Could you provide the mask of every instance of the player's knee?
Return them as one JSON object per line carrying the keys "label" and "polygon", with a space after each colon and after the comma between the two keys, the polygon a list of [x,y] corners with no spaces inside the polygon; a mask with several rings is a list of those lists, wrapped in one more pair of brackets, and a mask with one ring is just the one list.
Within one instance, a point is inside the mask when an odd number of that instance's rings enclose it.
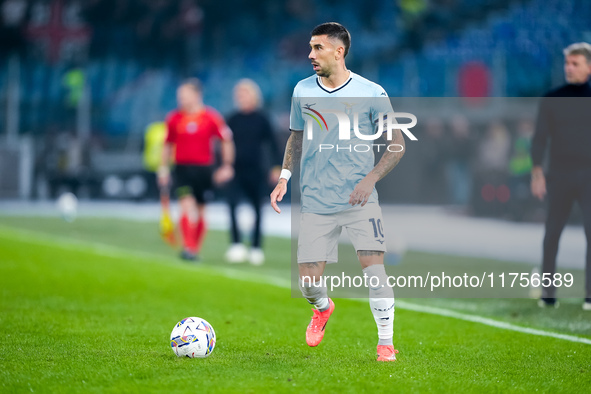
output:
{"label": "player's knee", "polygon": [[326,263],[327,262],[311,262],[309,263],[299,263],[298,265],[300,278],[305,277],[311,277],[315,282],[321,279]]}

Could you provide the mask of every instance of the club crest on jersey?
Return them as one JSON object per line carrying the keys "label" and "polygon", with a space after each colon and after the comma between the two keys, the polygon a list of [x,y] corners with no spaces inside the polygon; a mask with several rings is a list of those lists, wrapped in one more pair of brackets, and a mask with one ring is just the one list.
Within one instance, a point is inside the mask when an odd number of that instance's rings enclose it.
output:
{"label": "club crest on jersey", "polygon": [[198,126],[196,122],[189,122],[186,126],[186,131],[190,134],[196,133],[198,129]]}
{"label": "club crest on jersey", "polygon": [[354,106],[358,103],[354,103],[342,102],[342,103],[345,107],[345,112],[347,115],[351,115],[353,107]]}

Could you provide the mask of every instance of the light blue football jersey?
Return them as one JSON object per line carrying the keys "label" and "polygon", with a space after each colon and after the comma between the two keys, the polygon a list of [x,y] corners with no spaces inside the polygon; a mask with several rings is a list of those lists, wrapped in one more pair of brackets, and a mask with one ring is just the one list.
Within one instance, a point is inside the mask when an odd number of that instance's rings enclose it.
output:
{"label": "light blue football jersey", "polygon": [[[377,134],[380,123],[380,113],[384,116],[393,110],[385,90],[379,85],[351,72],[348,80],[342,85],[333,89],[326,88],[315,74],[299,82],[294,89],[291,106],[290,130],[301,130],[304,134],[300,177],[301,199],[301,211],[322,214],[329,214],[352,208],[349,202],[350,195],[356,186],[375,166],[373,144],[383,144],[381,150],[385,150],[384,139],[366,140],[358,137],[353,130],[356,117],[359,134],[366,136]],[[349,119],[350,132],[348,138],[343,138],[339,117],[346,114]],[[368,203],[377,203],[378,197],[375,187]],[[384,125],[383,132],[387,131]]]}

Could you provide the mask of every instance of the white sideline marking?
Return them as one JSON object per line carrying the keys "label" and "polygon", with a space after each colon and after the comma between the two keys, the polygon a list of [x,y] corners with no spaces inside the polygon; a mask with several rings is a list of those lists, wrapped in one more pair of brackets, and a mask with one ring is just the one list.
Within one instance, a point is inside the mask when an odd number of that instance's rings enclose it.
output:
{"label": "white sideline marking", "polygon": [[497,328],[519,332],[532,335],[543,336],[591,345],[591,339],[565,334],[556,333],[554,332],[520,326],[509,323],[480,316],[462,313],[447,309],[411,303],[403,301],[396,301],[396,306],[408,310],[453,318],[462,320],[486,325]]}
{"label": "white sideline marking", "polygon": [[[525,327],[476,315],[467,314],[448,309],[412,303],[400,300],[396,300],[396,307],[399,308],[416,312],[426,313],[440,316],[453,318],[466,321],[485,325],[497,328],[533,335],[550,337],[563,340],[591,345],[591,339],[572,335],[558,333]],[[268,277],[267,283],[271,283],[279,287],[291,288],[290,282],[282,280],[276,282],[273,277]],[[231,275],[231,277],[251,281],[238,275]],[[353,298],[350,300],[367,302],[365,299]]]}
{"label": "white sideline marking", "polygon": [[[70,239],[63,237],[45,234],[28,230],[16,229],[0,225],[0,238],[11,238],[24,242],[62,248],[67,250],[84,251],[91,251],[104,256],[120,258],[131,255],[138,258],[156,260],[162,260],[162,256],[149,254],[100,243]],[[591,345],[591,339],[582,337],[525,327],[476,315],[468,314],[442,308],[412,303],[398,300],[396,306],[402,309],[452,318],[531,335],[542,336]],[[264,283],[287,289],[291,288],[291,281],[269,276],[256,275],[227,267],[199,267],[222,275],[228,278],[257,283]],[[30,235],[34,235],[38,239],[32,240]],[[352,300],[363,301],[367,300],[353,298]]]}

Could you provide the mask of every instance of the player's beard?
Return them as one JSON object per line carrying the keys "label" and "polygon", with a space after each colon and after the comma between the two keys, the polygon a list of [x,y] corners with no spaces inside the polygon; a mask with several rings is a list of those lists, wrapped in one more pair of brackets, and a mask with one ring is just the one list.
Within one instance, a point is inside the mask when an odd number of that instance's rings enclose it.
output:
{"label": "player's beard", "polygon": [[323,68],[319,68],[321,69],[317,71],[317,76],[321,77],[326,78],[330,77],[332,73],[328,70]]}

